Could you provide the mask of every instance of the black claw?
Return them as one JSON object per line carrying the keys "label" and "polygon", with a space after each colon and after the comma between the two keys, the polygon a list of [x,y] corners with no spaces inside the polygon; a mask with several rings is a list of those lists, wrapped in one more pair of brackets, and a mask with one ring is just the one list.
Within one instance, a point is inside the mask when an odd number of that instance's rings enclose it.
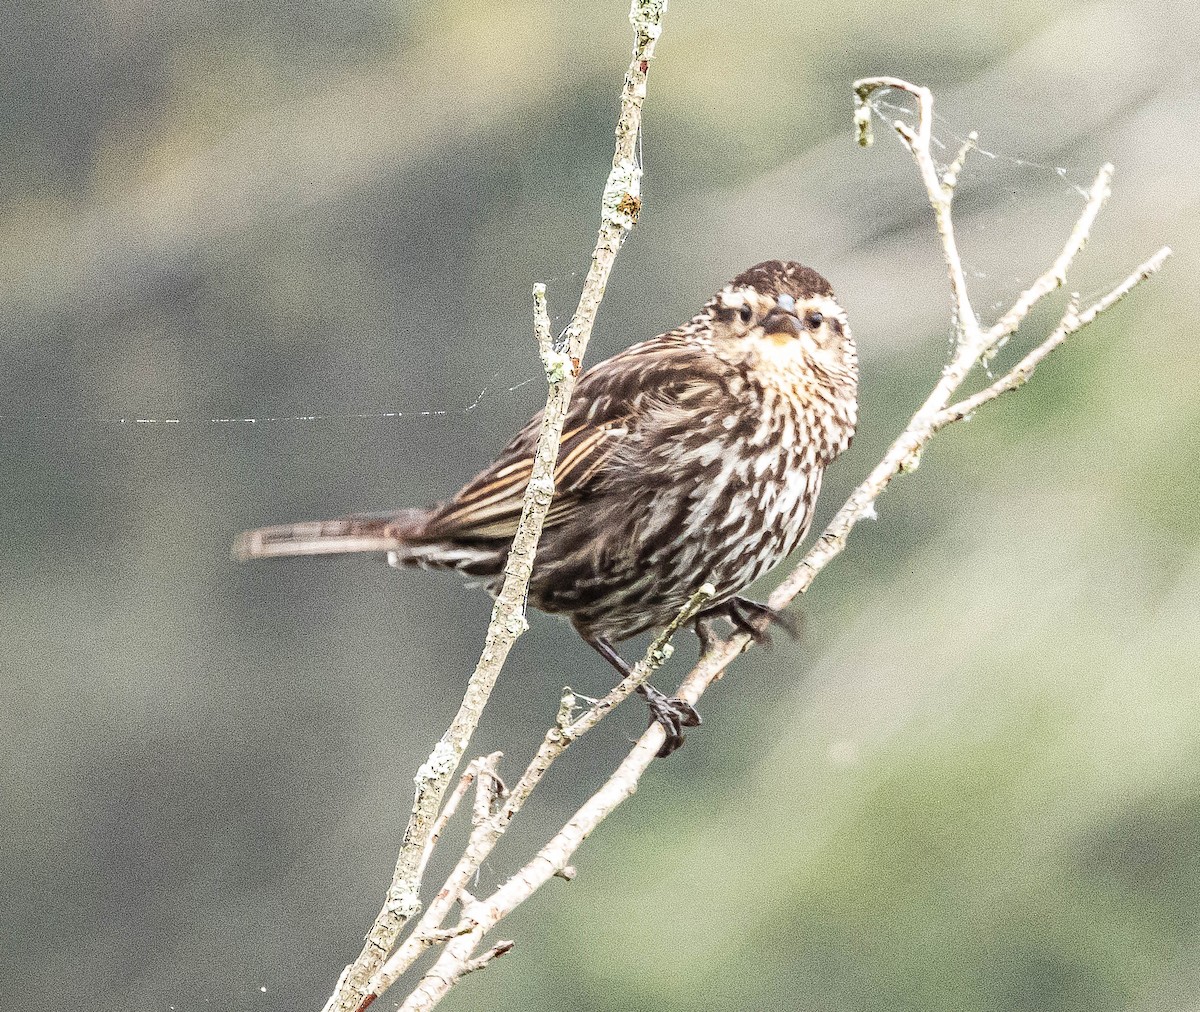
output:
{"label": "black claw", "polygon": [[734,597],[722,606],[721,611],[733,625],[737,631],[748,633],[755,641],[763,645],[770,645],[769,625],[773,624],[779,626],[794,639],[799,639],[799,623],[795,616],[743,597]]}
{"label": "black claw", "polygon": [[686,739],[681,728],[699,726],[702,718],[691,704],[677,697],[668,697],[651,685],[645,684],[637,690],[646,700],[651,716],[651,722],[657,722],[662,726],[665,734],[665,741],[656,754],[659,758],[668,756],[682,745]]}

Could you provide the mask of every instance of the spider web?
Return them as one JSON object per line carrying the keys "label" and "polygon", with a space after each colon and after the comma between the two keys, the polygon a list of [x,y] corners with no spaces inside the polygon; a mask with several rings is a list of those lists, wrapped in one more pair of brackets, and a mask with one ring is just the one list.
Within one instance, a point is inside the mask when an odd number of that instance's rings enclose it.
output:
{"label": "spider web", "polygon": [[[1057,255],[1085,204],[1099,165],[1073,161],[1052,162],[1004,150],[990,143],[985,132],[980,131],[958,177],[954,208],[955,229],[974,310],[985,328],[1008,310],[1019,294],[1028,288]],[[905,94],[884,88],[870,96],[867,103],[876,118],[879,137],[897,121],[915,130],[918,122],[915,105]],[[968,140],[968,131],[934,111],[931,147],[939,174],[944,174]],[[948,346],[953,347],[957,322],[948,332]],[[1112,286],[1100,283],[1094,288],[1097,295]],[[993,363],[985,363],[985,369],[991,376]]]}
{"label": "spider web", "polygon": [[[502,366],[494,371],[470,401],[464,404],[426,407],[386,407],[375,410],[358,408],[341,411],[278,412],[261,414],[233,413],[222,415],[189,414],[183,411],[146,414],[133,411],[95,414],[64,409],[52,412],[0,412],[0,427],[86,425],[138,428],[161,427],[184,428],[202,426],[267,426],[286,423],[311,424],[364,421],[389,422],[404,420],[460,419],[512,400],[511,396],[544,378],[537,360],[531,332],[519,337],[527,342],[526,354],[520,354],[517,334],[512,337],[512,347],[500,356],[504,361],[516,363],[516,368]],[[579,270],[547,278],[548,285],[561,284],[564,288],[579,282]],[[551,325],[557,330],[566,325],[568,315],[554,313]]]}
{"label": "spider web", "polygon": [[[967,159],[956,196],[956,223],[974,306],[985,326],[1008,308],[1016,294],[1025,289],[1048,263],[1080,211],[1096,167],[1082,164],[1058,164],[1004,151],[990,144],[985,134]],[[264,426],[458,419],[514,401],[513,395],[535,383],[541,376],[528,333],[509,335],[509,346],[492,359],[501,363],[470,400],[458,404],[355,406],[342,410],[305,410],[263,413],[233,411],[211,415],[172,411],[144,414],[131,409],[93,415],[68,409],[39,413],[0,413],[0,425],[90,425],[128,427]],[[916,109],[904,94],[882,89],[868,99],[882,137],[892,122],[900,121],[916,128]],[[940,172],[946,169],[967,139],[967,131],[935,111],[932,144]],[[1018,259],[988,242],[998,218],[1003,222],[1002,232],[1046,239],[1045,246],[1031,241]],[[566,290],[579,286],[581,271],[572,271],[546,278],[552,289]],[[560,312],[552,322],[557,333],[568,320]]]}

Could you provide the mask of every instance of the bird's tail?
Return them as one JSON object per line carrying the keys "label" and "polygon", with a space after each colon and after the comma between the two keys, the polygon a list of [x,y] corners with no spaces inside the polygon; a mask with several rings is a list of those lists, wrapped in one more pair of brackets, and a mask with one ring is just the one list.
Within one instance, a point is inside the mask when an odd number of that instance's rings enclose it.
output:
{"label": "bird's tail", "polygon": [[392,514],[350,516],[331,520],[286,524],[244,532],[234,544],[233,553],[238,560],[291,556],[369,552],[393,552],[401,549],[418,530],[423,511],[415,510]]}

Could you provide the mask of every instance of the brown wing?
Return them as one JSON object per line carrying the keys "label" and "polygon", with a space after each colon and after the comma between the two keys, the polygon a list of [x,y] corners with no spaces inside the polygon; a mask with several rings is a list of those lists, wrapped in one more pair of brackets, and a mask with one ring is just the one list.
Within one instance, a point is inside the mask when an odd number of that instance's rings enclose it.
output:
{"label": "brown wing", "polygon": [[[605,467],[654,405],[668,405],[699,385],[710,387],[719,363],[693,343],[672,332],[634,346],[586,371],[580,378],[565,422],[555,474],[555,497],[545,523],[549,526],[560,524],[586,505],[590,494],[604,478]],[[510,539],[515,535],[542,417],[540,412],[513,440],[493,464],[464,487],[453,499],[434,509],[420,533],[423,538]]]}

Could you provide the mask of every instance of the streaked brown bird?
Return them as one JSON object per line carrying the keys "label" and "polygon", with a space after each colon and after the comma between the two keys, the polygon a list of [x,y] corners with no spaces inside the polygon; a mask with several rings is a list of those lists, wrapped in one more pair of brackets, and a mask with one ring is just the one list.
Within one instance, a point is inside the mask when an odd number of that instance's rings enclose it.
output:
{"label": "streaked brown bird", "polygon": [[[798,263],[770,260],[740,273],[683,326],[622,351],[581,375],[565,424],[555,476],[556,490],[535,561],[528,599],[537,609],[566,615],[580,635],[624,676],[631,670],[613,644],[669,622],[701,586],[710,582],[717,592],[701,618],[723,616],[742,629],[758,633],[773,613],[740,593],[795,549],[809,529],[824,470],[851,443],[857,420],[858,354],[845,316],[825,278]],[[431,508],[270,527],[242,534],[234,549],[239,559],[368,551],[386,553],[391,565],[457,570],[497,592],[522,505],[541,419],[540,413],[518,434],[493,463],[451,499]],[[682,728],[700,723],[694,708],[647,685],[641,691],[667,735],[660,756],[682,744]]]}

